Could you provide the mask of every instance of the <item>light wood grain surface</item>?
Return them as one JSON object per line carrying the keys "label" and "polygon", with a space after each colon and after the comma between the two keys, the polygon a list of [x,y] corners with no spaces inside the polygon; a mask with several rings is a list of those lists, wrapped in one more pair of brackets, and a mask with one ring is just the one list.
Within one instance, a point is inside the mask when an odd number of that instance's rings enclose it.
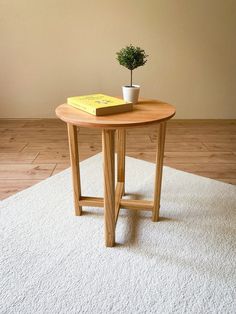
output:
{"label": "light wood grain surface", "polygon": [[154,222],[158,221],[159,217],[160,204],[161,194],[162,176],[163,168],[164,148],[165,144],[166,128],[166,122],[162,122],[159,126],[158,133],[157,149],[156,160],[156,171],[155,175],[154,196],[153,206],[152,217],[152,221]]}
{"label": "light wood grain surface", "polygon": [[79,126],[101,128],[119,128],[141,126],[155,123],[156,122],[164,121],[169,119],[175,115],[175,107],[169,104],[160,101],[154,100],[144,100],[146,101],[141,101],[136,105],[134,105],[132,111],[123,113],[105,116],[94,116],[83,111],[77,109],[69,105],[64,104],[56,108],[56,114],[59,118],[67,123],[75,124]]}
{"label": "light wood grain surface", "polygon": [[[0,198],[3,199],[17,192],[43,180],[69,167],[70,160],[66,124],[58,119],[16,120],[0,119]],[[164,164],[174,168],[236,185],[236,120],[172,120],[167,123]],[[127,129],[126,147],[127,155],[133,157],[154,162],[156,157],[156,143],[159,131],[153,126],[138,128]],[[88,158],[100,152],[102,147],[101,130],[96,129],[80,128],[78,138],[80,149],[80,161]]]}
{"label": "light wood grain surface", "polygon": [[124,196],[125,190],[125,163],[126,145],[126,130],[124,129],[119,129],[117,132],[117,144],[116,142],[117,148],[116,150],[117,154],[117,181],[123,183],[122,186],[123,190],[122,193]]}
{"label": "light wood grain surface", "polygon": [[103,156],[104,190],[104,215],[105,237],[105,243],[107,247],[112,247],[115,243],[115,209],[114,211],[115,205],[115,130],[103,130],[102,133]]}
{"label": "light wood grain surface", "polygon": [[73,125],[67,123],[68,133],[69,149],[70,153],[70,157],[72,172],[72,181],[73,187],[74,199],[75,215],[79,217],[82,213],[82,208],[79,204],[79,202],[81,198],[81,192],[80,171],[80,165],[78,147],[77,131],[77,127]]}

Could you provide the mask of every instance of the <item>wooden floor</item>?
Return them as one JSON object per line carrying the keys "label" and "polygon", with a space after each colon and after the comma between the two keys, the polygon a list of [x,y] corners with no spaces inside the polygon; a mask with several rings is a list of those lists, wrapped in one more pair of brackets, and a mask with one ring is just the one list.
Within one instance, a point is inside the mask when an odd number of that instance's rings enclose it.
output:
{"label": "wooden floor", "polygon": [[[69,167],[69,157],[66,125],[57,119],[23,120],[5,120],[0,120],[0,200],[13,194],[53,175]],[[164,164],[174,168],[233,184],[236,184],[236,120],[212,120],[208,121],[186,120],[173,120],[168,123]],[[127,155],[137,158],[153,162],[155,158],[157,131],[155,127],[131,129],[127,131]],[[81,128],[79,133],[80,159],[83,160],[101,151],[101,131]]]}

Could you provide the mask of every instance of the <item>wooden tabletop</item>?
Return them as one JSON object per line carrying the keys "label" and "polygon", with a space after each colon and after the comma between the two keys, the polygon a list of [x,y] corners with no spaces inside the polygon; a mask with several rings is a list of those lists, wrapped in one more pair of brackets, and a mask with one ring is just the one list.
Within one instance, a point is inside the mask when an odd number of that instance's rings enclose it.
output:
{"label": "wooden tabletop", "polygon": [[175,107],[169,104],[156,100],[146,100],[144,101],[139,101],[138,104],[134,105],[132,111],[128,112],[104,116],[95,116],[87,113],[83,111],[77,109],[67,104],[60,105],[56,109],[56,115],[62,120],[67,123],[75,125],[87,127],[102,128],[112,129],[132,127],[145,125],[162,122],[171,118],[175,115]]}

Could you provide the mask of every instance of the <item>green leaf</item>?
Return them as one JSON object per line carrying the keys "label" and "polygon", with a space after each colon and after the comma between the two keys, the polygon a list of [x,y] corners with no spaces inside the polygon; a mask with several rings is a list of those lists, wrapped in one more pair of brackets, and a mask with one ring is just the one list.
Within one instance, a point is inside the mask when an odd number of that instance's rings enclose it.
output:
{"label": "green leaf", "polygon": [[146,64],[148,55],[147,55],[144,50],[139,47],[136,47],[130,44],[130,45],[123,48],[118,52],[116,53],[118,62],[123,66],[130,70],[133,70]]}

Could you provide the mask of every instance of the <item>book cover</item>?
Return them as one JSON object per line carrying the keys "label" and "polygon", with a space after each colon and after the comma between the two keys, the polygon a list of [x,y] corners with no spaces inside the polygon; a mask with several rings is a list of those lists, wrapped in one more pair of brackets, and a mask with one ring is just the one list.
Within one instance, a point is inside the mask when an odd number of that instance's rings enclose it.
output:
{"label": "book cover", "polygon": [[72,97],[67,98],[67,103],[72,106],[76,108],[84,111],[91,114],[96,115],[105,115],[124,112],[131,111],[132,109],[132,103],[127,102],[122,99],[102,94],[91,94],[93,95],[89,95]]}

